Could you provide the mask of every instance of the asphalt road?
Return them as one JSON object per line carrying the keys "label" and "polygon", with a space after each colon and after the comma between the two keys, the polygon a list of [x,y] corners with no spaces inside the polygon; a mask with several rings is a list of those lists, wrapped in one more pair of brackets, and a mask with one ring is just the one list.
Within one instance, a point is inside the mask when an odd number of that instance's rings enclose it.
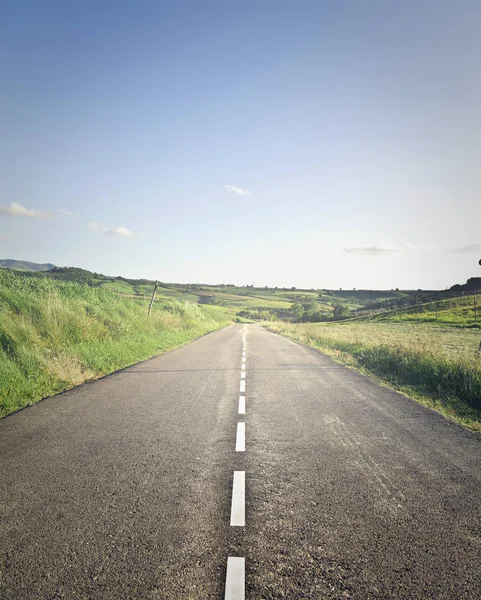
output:
{"label": "asphalt road", "polygon": [[[171,352],[47,400],[0,421],[0,599],[224,599],[228,558],[246,559],[230,562],[227,597],[243,597],[244,569],[246,599],[397,598],[481,599],[481,436],[469,432],[433,412],[306,347],[252,325],[246,328],[245,380],[241,378],[244,327],[236,324]],[[245,423],[245,452],[242,429],[238,423]],[[242,483],[245,477],[245,507]]]}

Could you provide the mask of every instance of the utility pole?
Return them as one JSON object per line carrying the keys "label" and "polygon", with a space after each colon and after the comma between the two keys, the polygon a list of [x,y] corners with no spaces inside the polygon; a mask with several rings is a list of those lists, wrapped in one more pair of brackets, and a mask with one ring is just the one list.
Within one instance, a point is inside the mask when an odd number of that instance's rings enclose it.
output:
{"label": "utility pole", "polygon": [[158,284],[158,282],[159,281],[155,280],[154,288],[152,296],[150,302],[148,310],[148,317],[150,317],[151,313],[152,306],[155,299],[156,292]]}
{"label": "utility pole", "polygon": [[[481,357],[481,340],[478,348],[478,353]],[[478,263],[481,267],[481,258],[478,262]],[[476,317],[476,311],[475,313],[475,319]]]}

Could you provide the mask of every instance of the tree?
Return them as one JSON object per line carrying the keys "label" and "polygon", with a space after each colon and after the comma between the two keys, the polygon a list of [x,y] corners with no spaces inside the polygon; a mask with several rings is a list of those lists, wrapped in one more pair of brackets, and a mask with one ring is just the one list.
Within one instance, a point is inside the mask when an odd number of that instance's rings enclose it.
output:
{"label": "tree", "polygon": [[300,321],[305,311],[304,312],[304,308],[301,303],[296,303],[291,306],[290,311],[295,321]]}
{"label": "tree", "polygon": [[340,305],[335,305],[334,308],[334,314],[333,316],[334,320],[337,320],[348,317],[350,316],[350,312],[348,307]]}

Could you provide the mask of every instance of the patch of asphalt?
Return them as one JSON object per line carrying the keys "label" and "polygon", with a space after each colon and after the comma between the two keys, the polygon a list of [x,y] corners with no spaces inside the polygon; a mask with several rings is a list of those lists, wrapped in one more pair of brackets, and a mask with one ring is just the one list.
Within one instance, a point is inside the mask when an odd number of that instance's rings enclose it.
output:
{"label": "patch of asphalt", "polygon": [[256,366],[248,372],[250,388],[247,424],[250,438],[246,454],[246,470],[249,475],[246,512],[251,515],[246,528],[246,594],[252,598],[454,598],[475,598],[481,588],[479,562],[481,555],[481,436],[467,430],[399,394],[381,387],[354,370],[343,368],[315,350],[255,327],[250,329],[250,362]]}
{"label": "patch of asphalt", "polygon": [[47,400],[0,421],[0,597],[8,600],[38,598],[218,598],[223,590],[229,526],[230,482],[235,456],[234,446],[241,349],[241,328],[234,326],[197,340],[188,345]]}
{"label": "patch of asphalt", "polygon": [[[256,599],[299,598],[474,598],[481,588],[480,574],[481,438],[427,409],[310,349],[255,326],[248,326],[246,376],[246,452],[235,452],[243,328],[234,325],[176,350],[52,398],[0,421],[0,598],[134,599],[221,598],[224,591],[227,556],[246,557],[246,597]],[[246,471],[246,527],[229,527],[234,471]]]}

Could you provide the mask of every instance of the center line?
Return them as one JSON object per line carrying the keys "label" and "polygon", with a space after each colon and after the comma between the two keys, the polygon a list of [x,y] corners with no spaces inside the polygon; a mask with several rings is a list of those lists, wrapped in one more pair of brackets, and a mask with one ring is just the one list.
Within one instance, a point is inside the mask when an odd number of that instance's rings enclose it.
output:
{"label": "center line", "polygon": [[234,471],[233,487],[232,492],[231,518],[230,523],[231,526],[245,526],[245,471]]}
{"label": "center line", "polygon": [[245,450],[245,423],[243,422],[238,422],[237,425],[236,443],[236,447],[235,448],[236,452],[244,452]]}
{"label": "center line", "polygon": [[245,600],[245,558],[237,557],[228,557],[227,562],[226,584],[225,595],[225,600]]}
{"label": "center line", "polygon": [[245,379],[241,379],[240,384],[240,392],[242,393],[246,391],[246,384]]}
{"label": "center line", "polygon": [[239,403],[238,414],[245,414],[245,396],[239,396]]}
{"label": "center line", "polygon": [[241,371],[241,379],[245,379],[246,378],[246,374],[245,371]]}

